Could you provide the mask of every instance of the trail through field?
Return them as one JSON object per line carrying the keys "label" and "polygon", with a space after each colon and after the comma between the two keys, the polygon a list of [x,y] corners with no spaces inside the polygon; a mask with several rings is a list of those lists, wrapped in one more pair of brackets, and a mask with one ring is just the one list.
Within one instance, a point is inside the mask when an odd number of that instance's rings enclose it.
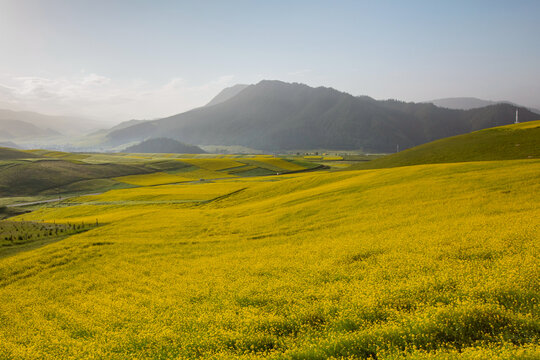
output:
{"label": "trail through field", "polygon": [[97,192],[95,193],[90,193],[86,194],[78,195],[67,196],[62,198],[56,198],[52,199],[44,200],[29,202],[13,204],[9,204],[5,206],[9,207],[17,207],[35,205],[41,204],[45,203],[60,202],[64,200],[81,196],[85,196],[96,195],[102,194],[102,192]]}

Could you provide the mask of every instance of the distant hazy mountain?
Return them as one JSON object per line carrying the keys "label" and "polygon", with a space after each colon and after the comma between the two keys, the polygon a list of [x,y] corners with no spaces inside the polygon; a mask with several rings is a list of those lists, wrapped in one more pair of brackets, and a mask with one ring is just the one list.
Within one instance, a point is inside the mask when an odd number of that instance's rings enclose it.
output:
{"label": "distant hazy mountain", "polygon": [[134,120],[130,120],[124,121],[110,128],[106,129],[107,128],[101,129],[100,129],[92,133],[87,135],[88,136],[97,136],[105,134],[111,131],[122,129],[127,127],[147,121],[148,120],[138,120],[132,119]]}
{"label": "distant hazy mountain", "polygon": [[37,138],[44,137],[59,136],[60,134],[52,129],[46,128],[41,128],[34,125],[30,123],[24,121],[4,119],[0,119],[0,139],[5,140],[13,140],[19,138],[31,138],[29,137]]}
{"label": "distant hazy mountain", "polygon": [[[358,97],[329,88],[314,88],[301,84],[276,81],[262,81],[257,84],[246,87],[228,100],[162,119],[140,123],[121,129],[110,131],[106,136],[107,142],[112,146],[155,137],[170,137],[182,142],[200,145],[238,145],[268,151],[307,149],[361,149],[372,152],[394,152],[399,143],[400,150],[441,138],[490,127],[513,123],[515,107],[507,104],[499,104],[467,111],[442,108],[426,103],[407,103],[396,101],[377,101],[366,96]],[[520,108],[520,122],[540,119],[540,115]]]}
{"label": "distant hazy mountain", "polygon": [[[525,107],[520,105],[513,103],[509,101],[493,101],[480,99],[472,97],[454,97],[452,98],[445,98],[426,101],[428,103],[432,103],[437,106],[451,109],[455,109],[468,110],[503,103],[510,104],[519,107]],[[528,107],[528,109],[536,113],[540,113],[540,110]]]}
{"label": "distant hazy mountain", "polygon": [[131,119],[133,120],[124,121],[115,126],[110,129],[112,129],[116,130],[125,128],[148,121],[149,120],[141,120]]}
{"label": "distant hazy mountain", "polygon": [[494,101],[484,100],[472,97],[455,97],[453,98],[445,98],[426,101],[426,103],[431,103],[437,106],[451,109],[468,110],[493,105],[499,103]]}
{"label": "distant hazy mountain", "polygon": [[0,121],[21,121],[27,124],[30,124],[40,129],[45,130],[49,129],[55,132],[56,135],[62,134],[71,136],[74,135],[81,135],[100,128],[100,127],[104,127],[104,123],[84,118],[64,116],[54,116],[25,111],[15,111],[3,109],[0,109]]}
{"label": "distant hazy mountain", "polygon": [[0,147],[8,148],[19,149],[21,148],[16,144],[14,142],[8,141],[0,141]]}
{"label": "distant hazy mountain", "polygon": [[249,85],[242,84],[238,84],[231,87],[226,88],[223,90],[210,101],[206,106],[210,106],[218,104],[228,100],[235,96],[243,90],[249,86]]}
{"label": "distant hazy mountain", "polygon": [[200,148],[196,146],[185,144],[175,140],[167,138],[155,138],[153,139],[146,140],[136,145],[130,146],[126,148],[123,152],[132,153],[170,153],[193,154],[201,154],[206,152]]}

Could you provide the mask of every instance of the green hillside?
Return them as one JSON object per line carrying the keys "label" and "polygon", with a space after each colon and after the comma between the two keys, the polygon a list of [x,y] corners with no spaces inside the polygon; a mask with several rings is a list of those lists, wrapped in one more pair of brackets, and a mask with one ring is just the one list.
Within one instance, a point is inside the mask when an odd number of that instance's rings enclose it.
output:
{"label": "green hillside", "polygon": [[26,158],[35,158],[39,156],[37,156],[31,153],[14,149],[10,148],[2,147],[0,147],[0,161],[3,160],[28,159]]}
{"label": "green hillside", "polygon": [[223,156],[161,153],[143,154],[118,153],[112,154],[69,153],[57,151],[37,150],[26,152],[0,147],[0,154],[5,160],[0,161],[0,204],[12,204],[15,197],[25,197],[14,202],[28,202],[46,199],[35,196],[54,197],[84,193],[100,192],[116,188],[122,188],[139,185],[140,181],[123,181],[131,176],[146,174],[142,181],[144,185],[161,184],[236,176],[241,177],[303,171],[317,167],[316,163],[294,160],[288,161],[270,156],[230,157]]}
{"label": "green hillside", "polygon": [[540,158],[540,120],[530,122],[491,128],[453,137],[442,139],[368,162],[353,166],[354,169],[371,169],[424,164],[447,163],[477,161],[526,159]]}
{"label": "green hillside", "polygon": [[157,170],[145,164],[136,164],[132,165],[124,164],[89,164],[60,160],[41,160],[37,161],[28,161],[13,163],[8,166],[0,166],[0,196],[13,196],[34,195],[47,190],[54,189],[53,193],[59,192],[62,193],[61,187],[87,180],[100,179],[134,174],[149,173]]}

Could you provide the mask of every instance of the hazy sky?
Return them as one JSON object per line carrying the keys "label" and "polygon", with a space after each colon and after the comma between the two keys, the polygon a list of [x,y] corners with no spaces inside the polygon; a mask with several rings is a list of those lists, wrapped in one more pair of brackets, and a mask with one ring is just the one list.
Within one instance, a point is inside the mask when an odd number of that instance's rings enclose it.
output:
{"label": "hazy sky", "polygon": [[255,83],[263,79],[277,79],[290,82],[301,82],[313,86],[328,86],[357,95],[418,101],[444,97],[471,96],[494,100],[504,99],[540,108],[540,1],[436,1],[238,1],[36,0],[0,0],[0,108],[25,109],[55,114],[76,114],[100,118],[116,122],[132,118],[154,118],[175,114],[206,103],[223,88],[238,83]]}

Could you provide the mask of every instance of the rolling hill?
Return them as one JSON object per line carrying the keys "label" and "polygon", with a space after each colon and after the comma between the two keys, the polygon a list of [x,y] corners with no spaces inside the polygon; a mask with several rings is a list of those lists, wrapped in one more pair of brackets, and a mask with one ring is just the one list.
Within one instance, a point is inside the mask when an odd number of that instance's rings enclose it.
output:
{"label": "rolling hill", "polygon": [[167,138],[155,138],[146,140],[138,144],[128,147],[121,152],[134,153],[163,153],[196,154],[202,154],[207,152],[197,146],[185,144],[175,140]]}
{"label": "rolling hill", "polygon": [[[69,188],[69,185],[81,182],[97,179],[103,179],[134,174],[151,173],[159,170],[148,164],[88,164],[62,160],[38,160],[40,161],[22,162],[8,166],[0,167],[0,196],[26,196],[39,194],[50,189],[50,194],[60,193],[64,192],[63,188]],[[182,163],[177,162],[177,168],[183,168]]]}
{"label": "rolling hill", "polygon": [[250,177],[264,175],[272,175],[310,171],[321,168],[317,163],[299,160],[287,160],[266,155],[254,156],[219,156],[204,154],[171,153],[161,154],[154,152],[148,155],[144,154],[118,153],[111,154],[89,153],[70,153],[57,151],[39,150],[22,151],[6,148],[0,148],[0,203],[18,203],[21,197],[25,197],[24,202],[38,200],[61,194],[66,195],[101,192],[109,189],[137,185],[153,185],[172,184],[220,178]]}
{"label": "rolling hill", "polygon": [[463,135],[442,139],[364,163],[352,167],[356,169],[370,169],[425,164],[499,160],[532,159],[540,158],[540,120],[531,122],[516,124],[486,129]]}
{"label": "rolling hill", "polygon": [[63,153],[59,152],[36,151],[28,152],[5,148],[0,148],[0,160],[4,160],[0,165],[0,197],[32,196],[37,195],[50,195],[84,191],[90,192],[117,186],[117,182],[109,179],[116,177],[139,174],[147,174],[162,171],[176,171],[188,167],[189,164],[170,159],[163,159],[155,160],[151,158],[128,158],[123,156],[93,155]]}
{"label": "rolling hill", "polygon": [[[33,210],[0,223],[0,318],[0,351],[6,358],[85,359],[98,356],[109,359],[350,359],[536,359],[540,329],[537,300],[540,288],[537,275],[540,204],[539,121],[483,130],[434,142],[395,155],[414,154],[407,159],[426,165],[364,170],[310,172],[298,162],[269,156],[86,154],[40,150],[24,152],[12,150],[15,155],[29,154],[39,158],[4,160],[0,167],[0,196],[57,194],[57,190],[76,190],[85,196],[65,198],[60,202],[39,204]],[[481,159],[491,161],[430,164]],[[25,212],[25,207],[4,209]]]}
{"label": "rolling hill", "polygon": [[[539,278],[540,159],[415,166],[357,171],[307,173],[255,178],[229,178],[207,182],[143,186],[76,198],[17,217],[0,232],[0,355],[7,359],[271,359],[275,360],[372,359],[386,360],[409,359],[538,359],[540,326],[538,314]],[[17,241],[33,243],[39,233],[49,245],[21,251]],[[58,239],[63,228],[74,229],[81,232]],[[207,158],[206,166],[232,165]],[[148,180],[148,175],[131,176],[127,181]]]}
{"label": "rolling hill", "polygon": [[[240,92],[224,101],[159,120],[149,121],[110,131],[105,135],[106,143],[113,146],[154,137],[169,137],[183,142],[200,145],[238,145],[268,151],[277,151],[303,149],[332,149],[339,150],[362,149],[369,152],[393,152],[397,145],[403,149],[446,137],[491,127],[513,123],[515,107],[507,104],[499,104],[467,111],[439,108],[432,104],[407,103],[396,101],[379,101],[366,97],[357,97],[329,88],[314,88],[298,83],[291,84],[278,81],[262,81],[244,88]],[[540,116],[522,108],[519,116],[522,122],[534,120]]]}
{"label": "rolling hill", "polygon": [[7,160],[26,159],[37,158],[38,156],[34,154],[27,152],[14,149],[5,147],[0,147],[0,160]]}

